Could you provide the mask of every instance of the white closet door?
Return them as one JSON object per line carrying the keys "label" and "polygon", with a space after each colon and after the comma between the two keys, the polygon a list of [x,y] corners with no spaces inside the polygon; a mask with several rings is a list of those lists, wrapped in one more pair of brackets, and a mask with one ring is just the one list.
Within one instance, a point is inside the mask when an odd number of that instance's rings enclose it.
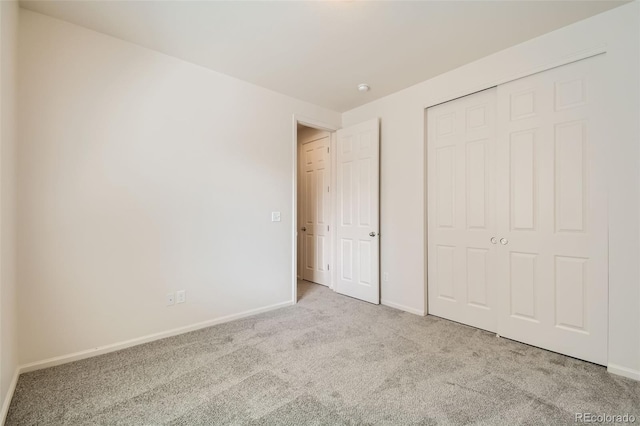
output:
{"label": "white closet door", "polygon": [[494,186],[495,116],[496,92],[494,88],[457,99],[428,109],[427,113],[428,203],[428,313],[491,331],[496,331],[495,282],[497,278],[495,271],[495,248],[490,239],[495,236]]}
{"label": "white closet door", "polygon": [[380,299],[379,278],[379,126],[378,118],[357,125],[342,129],[337,132],[337,262],[336,291],[343,294],[373,303],[378,304]]}
{"label": "white closet door", "polygon": [[330,136],[304,144],[302,148],[303,187],[302,192],[303,202],[302,209],[303,213],[302,230],[304,242],[303,279],[328,286],[330,282],[329,268],[330,250],[330,234],[329,230],[330,216],[329,184],[330,180],[330,156],[329,152]]}
{"label": "white closet door", "polygon": [[604,148],[606,137],[601,117],[603,83],[600,76],[601,58],[596,57],[571,64],[498,86],[497,194],[498,252],[499,277],[498,282],[499,306],[498,331],[500,335],[554,351],[601,364],[607,362],[607,297],[608,293],[606,183],[602,160],[606,155]]}

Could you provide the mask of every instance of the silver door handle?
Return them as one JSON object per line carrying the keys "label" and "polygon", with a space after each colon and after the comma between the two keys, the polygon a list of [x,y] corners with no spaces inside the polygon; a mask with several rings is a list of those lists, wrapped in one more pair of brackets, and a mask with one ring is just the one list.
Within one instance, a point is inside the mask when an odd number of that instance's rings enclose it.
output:
{"label": "silver door handle", "polygon": [[306,231],[308,229],[306,227],[302,227],[301,229],[302,231]]}
{"label": "silver door handle", "polygon": [[495,237],[491,237],[490,242],[493,244],[497,244],[497,238]]}
{"label": "silver door handle", "polygon": [[508,240],[505,238],[501,238],[500,241],[501,244],[504,245],[508,244]]}
{"label": "silver door handle", "polygon": [[369,236],[374,237],[376,236],[376,233],[375,232],[371,232],[370,231]]}

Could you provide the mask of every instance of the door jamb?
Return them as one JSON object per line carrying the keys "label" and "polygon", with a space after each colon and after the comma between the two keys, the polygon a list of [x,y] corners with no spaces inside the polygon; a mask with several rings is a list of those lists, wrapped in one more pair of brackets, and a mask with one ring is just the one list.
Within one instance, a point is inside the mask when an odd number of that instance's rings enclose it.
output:
{"label": "door jamb", "polygon": [[[292,214],[292,303],[296,304],[298,300],[297,291],[297,254],[298,250],[297,239],[297,232],[298,228],[297,217],[297,207],[298,201],[297,197],[298,185],[299,162],[298,155],[298,141],[297,128],[298,124],[317,129],[331,132],[330,149],[331,173],[331,188],[335,188],[336,171],[335,166],[336,132],[339,128],[338,126],[307,118],[297,114],[293,114],[292,127],[293,127],[292,140],[293,179],[292,192],[293,197]],[[332,237],[331,252],[331,264],[335,265],[335,226],[333,226],[330,232]],[[335,195],[335,191],[331,191],[331,202],[330,211],[331,223],[335,224]],[[329,272],[331,281],[329,287],[335,291],[334,281],[335,268]]]}

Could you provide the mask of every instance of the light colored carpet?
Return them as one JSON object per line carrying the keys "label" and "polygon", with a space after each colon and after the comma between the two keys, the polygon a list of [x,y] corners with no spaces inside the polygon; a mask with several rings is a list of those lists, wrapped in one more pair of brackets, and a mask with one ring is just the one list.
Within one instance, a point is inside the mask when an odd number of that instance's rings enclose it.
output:
{"label": "light colored carpet", "polygon": [[300,283],[298,305],[81,361],[21,375],[9,412],[7,425],[117,424],[128,425],[170,424],[175,425],[253,424],[260,425],[315,425],[368,424],[418,425],[457,424],[551,425],[574,424],[575,412],[619,414],[632,413],[640,423],[640,383],[608,374],[605,368],[501,338],[493,334],[434,317],[420,317],[382,306],[376,306],[338,295],[319,285]]}

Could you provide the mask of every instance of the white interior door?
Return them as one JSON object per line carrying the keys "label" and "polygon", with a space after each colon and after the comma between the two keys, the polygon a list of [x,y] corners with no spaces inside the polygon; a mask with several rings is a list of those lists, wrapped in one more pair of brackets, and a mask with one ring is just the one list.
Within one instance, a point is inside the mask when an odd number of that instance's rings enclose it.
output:
{"label": "white interior door", "polygon": [[373,303],[378,304],[380,299],[379,280],[379,123],[377,118],[354,126],[338,130],[337,135],[337,186],[336,190],[337,210],[337,257],[336,291],[343,294]]}
{"label": "white interior door", "polygon": [[602,58],[596,57],[571,64],[511,82],[498,87],[497,215],[500,264],[498,333],[503,336],[600,364],[607,364],[608,287],[607,214],[606,178],[602,160],[606,155],[605,147],[606,137],[602,116],[604,83],[600,70]]}
{"label": "white interior door", "polygon": [[319,139],[303,144],[301,149],[302,169],[302,186],[301,190],[302,206],[301,234],[304,248],[302,252],[302,279],[329,286],[330,281],[329,268],[331,244],[330,239],[330,152],[330,136],[326,136]]}
{"label": "white interior door", "polygon": [[496,89],[493,88],[433,107],[427,110],[428,161],[428,313],[496,332],[495,282],[497,278],[495,271],[495,248],[490,239],[496,235],[494,188],[495,117]]}

